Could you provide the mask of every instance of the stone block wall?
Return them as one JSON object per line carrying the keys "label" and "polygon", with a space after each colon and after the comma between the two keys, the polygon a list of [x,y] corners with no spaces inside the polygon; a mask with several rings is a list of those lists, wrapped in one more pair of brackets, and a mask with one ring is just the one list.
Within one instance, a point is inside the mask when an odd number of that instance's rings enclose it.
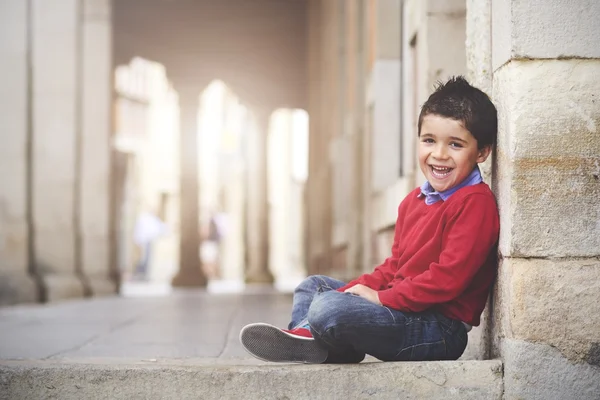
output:
{"label": "stone block wall", "polygon": [[[513,59],[494,72],[493,96],[499,110],[499,143],[497,153],[496,189],[501,215],[500,251],[502,258],[495,310],[495,331],[498,335],[493,347],[494,354],[520,363],[518,368],[506,365],[508,397],[545,398],[556,388],[567,398],[589,398],[594,389],[600,394],[600,385],[591,376],[600,377],[600,364],[596,353],[600,339],[600,311],[598,307],[600,295],[600,202],[600,183],[597,177],[600,172],[600,142],[598,133],[600,110],[595,99],[600,89],[600,60],[561,59],[541,60],[521,60]],[[534,396],[529,387],[532,382],[550,382],[570,376],[578,387],[549,385]],[[552,359],[553,368],[547,367],[542,371],[535,368],[541,356]]]}
{"label": "stone block wall", "polygon": [[491,95],[499,113],[499,139],[493,166],[493,187],[499,203],[501,221],[499,274],[492,302],[490,353],[504,361],[505,399],[537,399],[560,398],[595,399],[600,391],[599,345],[600,341],[599,279],[600,269],[600,180],[600,105],[597,98],[600,88],[600,29],[591,16],[600,14],[599,3],[585,0],[571,2],[553,1],[495,0],[491,1],[468,1],[467,26],[468,31],[467,52],[471,79]]}

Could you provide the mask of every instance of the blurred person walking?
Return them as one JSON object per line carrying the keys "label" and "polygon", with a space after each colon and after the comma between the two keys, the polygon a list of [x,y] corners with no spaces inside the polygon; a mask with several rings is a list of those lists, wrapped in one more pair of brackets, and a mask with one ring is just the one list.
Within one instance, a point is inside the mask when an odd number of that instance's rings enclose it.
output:
{"label": "blurred person walking", "polygon": [[134,242],[138,247],[140,251],[140,256],[132,277],[135,280],[139,280],[144,281],[148,280],[148,270],[150,265],[152,254],[152,249],[154,241],[160,237],[166,235],[168,229],[166,224],[157,216],[153,213],[144,211],[139,215],[134,228]]}

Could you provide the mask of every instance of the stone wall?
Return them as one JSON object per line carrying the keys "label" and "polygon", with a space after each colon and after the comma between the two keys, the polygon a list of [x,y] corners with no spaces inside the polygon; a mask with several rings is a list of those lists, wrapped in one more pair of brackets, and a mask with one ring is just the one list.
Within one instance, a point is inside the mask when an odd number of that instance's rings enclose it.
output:
{"label": "stone wall", "polygon": [[600,180],[600,142],[599,138],[600,110],[598,95],[600,88],[600,30],[594,18],[600,14],[600,4],[594,1],[580,0],[574,2],[506,0],[491,2],[493,98],[499,112],[499,139],[495,163],[494,185],[499,203],[501,218],[500,253],[502,258],[494,301],[492,355],[505,361],[505,398],[525,398],[532,399],[565,398],[593,399],[600,393],[600,365],[598,354],[600,339],[600,310],[598,303],[600,292]]}

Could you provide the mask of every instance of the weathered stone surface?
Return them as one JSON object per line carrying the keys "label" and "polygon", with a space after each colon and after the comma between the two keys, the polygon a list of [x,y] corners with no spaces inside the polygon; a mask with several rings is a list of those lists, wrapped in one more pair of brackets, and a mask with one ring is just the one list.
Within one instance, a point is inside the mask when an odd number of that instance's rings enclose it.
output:
{"label": "weathered stone surface", "polygon": [[501,338],[516,339],[550,345],[558,350],[567,358],[575,362],[588,361],[595,362],[594,348],[600,341],[600,264],[600,259],[594,259],[565,261],[513,259],[504,259],[501,266],[498,283],[501,288],[495,302],[496,312],[501,320],[496,319],[497,333],[496,348]]}
{"label": "weathered stone surface", "polygon": [[378,32],[375,36],[377,42],[375,46],[376,58],[381,59],[389,59],[396,60],[400,58],[401,46],[398,46],[402,24],[401,23],[401,2],[394,0],[380,0],[376,3],[377,11],[377,23],[376,28]]}
{"label": "weathered stone surface", "polygon": [[289,323],[292,296],[275,293],[272,287],[247,287],[245,294],[216,294],[193,290],[175,291],[168,297],[141,297],[122,297],[112,296],[82,300],[78,299],[44,304],[0,308],[0,359],[69,359],[81,362],[95,358],[110,359],[115,362],[122,359],[139,360],[153,358],[161,360],[178,359],[201,359],[231,363],[231,359],[253,361],[255,365],[262,362],[253,358],[243,349],[238,337],[241,328],[249,323],[261,321],[284,327]]}
{"label": "weathered stone surface", "polygon": [[[399,111],[401,107],[401,85],[400,81],[401,75],[401,64],[399,59],[375,60],[371,76],[371,98],[373,106],[372,116],[371,151],[370,157],[371,163],[371,191],[379,192],[392,185],[398,180],[401,166],[400,150],[401,146],[401,121]],[[354,176],[348,176],[348,180],[355,180]],[[345,198],[340,202],[348,203]],[[348,172],[348,166],[342,166]]]}
{"label": "weathered stone surface", "polygon": [[326,365],[202,366],[179,363],[161,363],[141,362],[129,364],[45,362],[5,362],[0,362],[0,399],[56,397],[63,399],[115,399],[136,398],[159,399],[215,399],[232,398],[289,399],[373,398],[382,399],[502,399],[502,366],[500,361],[400,363],[365,363],[357,365]]}
{"label": "weathered stone surface", "polygon": [[67,274],[48,273],[50,274],[44,274],[43,279],[43,284],[46,294],[46,301],[55,301],[65,299],[84,297],[85,291],[82,281],[74,274],[65,273]]}
{"label": "weathered stone surface", "polygon": [[491,0],[466,0],[467,15],[466,22],[466,48],[467,70],[467,77],[470,83],[479,88],[491,96],[492,90],[492,75],[491,52],[492,41],[491,36]]}
{"label": "weathered stone surface", "polygon": [[427,11],[430,13],[437,13],[454,14],[463,15],[465,11],[465,0],[427,0]]}
{"label": "weathered stone surface", "polygon": [[5,268],[0,270],[0,306],[4,306],[22,303],[29,303],[37,301],[37,287],[34,280],[32,278],[25,270],[9,269]]}
{"label": "weathered stone surface", "polygon": [[502,399],[502,363],[498,361],[380,363],[367,361],[357,365],[310,365],[270,364],[254,359],[245,352],[237,338],[241,327],[251,322],[264,321],[283,327],[288,322],[292,297],[275,293],[271,290],[241,294],[215,295],[200,291],[175,292],[171,297],[155,298],[107,298],[58,302],[46,305],[22,306],[0,309],[0,399],[54,398],[67,399],[133,398],[166,399],[294,398],[461,399]]}
{"label": "weathered stone surface", "polygon": [[511,59],[518,58],[600,58],[600,28],[596,20],[600,14],[600,3],[594,0],[563,1],[559,0],[494,0],[492,4],[492,24],[494,41],[493,56],[494,69],[498,68]]}
{"label": "weathered stone surface", "polygon": [[28,48],[27,43],[27,4],[19,0],[7,0],[0,3],[0,80],[0,163],[0,306],[22,302],[36,301],[36,287],[28,272],[28,243],[29,237],[27,215],[27,143],[28,139],[27,118],[27,94],[28,90],[27,67]]}
{"label": "weathered stone surface", "polygon": [[86,280],[86,284],[88,285],[92,295],[95,296],[102,296],[116,294],[117,292],[117,284],[107,276],[88,276]]}
{"label": "weathered stone surface", "polygon": [[[467,71],[467,78],[471,84],[485,92],[491,97],[492,95],[492,73],[491,50],[492,43],[491,32],[491,0],[466,0],[467,15],[466,20],[466,49]],[[485,163],[479,165],[480,167],[484,181],[490,185],[492,181],[492,170],[493,156],[491,155]]]}
{"label": "weathered stone surface", "polygon": [[247,228],[252,234],[248,236],[248,266],[246,276],[246,283],[273,283],[273,276],[269,268],[268,255],[268,226],[269,220],[267,202],[267,167],[266,163],[267,145],[267,137],[271,110],[258,108],[254,110],[254,127],[250,130],[250,137],[247,156],[249,180],[247,196]]}
{"label": "weathered stone surface", "polygon": [[494,74],[494,99],[499,111],[499,131],[497,189],[501,214],[500,250],[504,256],[541,257],[596,256],[600,253],[600,142],[597,137],[600,124],[600,81],[596,78],[600,73],[600,60],[555,60],[551,61],[513,61]]}
{"label": "weathered stone surface", "polygon": [[[374,234],[374,249],[373,254],[374,260],[378,265],[381,263],[387,258],[391,256],[391,250],[393,243],[395,231],[395,227],[393,226],[375,233]],[[368,272],[372,272],[372,268]]]}
{"label": "weathered stone surface", "polygon": [[33,181],[32,210],[35,234],[34,238],[35,266],[41,274],[54,273],[75,274],[75,197],[78,99],[77,95],[78,39],[78,1],[32,0],[32,76],[33,148],[32,155]]}
{"label": "weathered stone surface", "polygon": [[[426,99],[433,90],[435,85],[438,81],[445,82],[451,75],[465,75],[467,71],[466,66],[466,33],[465,4],[462,0],[462,11],[453,13],[432,14],[428,14],[426,23],[427,35],[423,44],[427,46],[424,55],[428,55],[427,84],[422,93]],[[438,40],[443,37],[446,40]],[[420,108],[422,103],[418,103]]]}
{"label": "weathered stone surface", "polygon": [[112,44],[110,0],[86,0],[83,4],[83,22],[82,72],[81,93],[82,105],[80,150],[79,218],[81,266],[82,272],[86,276],[93,294],[98,295],[116,292],[115,284],[109,280],[109,220],[110,141],[111,119],[110,111],[112,92]]}
{"label": "weathered stone surface", "polygon": [[87,20],[97,18],[103,22],[110,18],[111,10],[111,0],[83,0],[83,10],[84,18],[89,19]]}
{"label": "weathered stone surface", "polygon": [[468,334],[468,341],[467,346],[460,360],[485,360],[490,358],[489,354],[491,335],[491,308],[489,300],[481,317],[481,322],[479,326],[473,328]]}
{"label": "weathered stone surface", "polygon": [[548,345],[538,344],[516,340],[504,340],[502,346],[504,365],[504,399],[508,400],[519,399],[537,400],[560,399],[597,400],[600,394],[600,368],[583,363],[575,364],[563,357],[560,352]]}

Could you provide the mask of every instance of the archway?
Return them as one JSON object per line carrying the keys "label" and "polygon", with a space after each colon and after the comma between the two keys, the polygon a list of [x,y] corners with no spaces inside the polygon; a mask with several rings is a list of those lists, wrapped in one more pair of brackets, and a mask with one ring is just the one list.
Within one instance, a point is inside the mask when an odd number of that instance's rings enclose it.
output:
{"label": "archway", "polygon": [[[135,56],[128,64],[115,67],[115,97],[114,101],[115,123],[115,132],[113,140],[113,150],[115,182],[114,190],[115,196],[114,218],[117,223],[116,255],[123,282],[140,281],[160,284],[169,281],[177,269],[179,258],[179,185],[178,181],[179,167],[179,96],[168,80],[164,65]],[[121,287],[125,294],[138,292],[135,286],[125,284]],[[155,285],[150,292],[168,292],[168,285]]]}

